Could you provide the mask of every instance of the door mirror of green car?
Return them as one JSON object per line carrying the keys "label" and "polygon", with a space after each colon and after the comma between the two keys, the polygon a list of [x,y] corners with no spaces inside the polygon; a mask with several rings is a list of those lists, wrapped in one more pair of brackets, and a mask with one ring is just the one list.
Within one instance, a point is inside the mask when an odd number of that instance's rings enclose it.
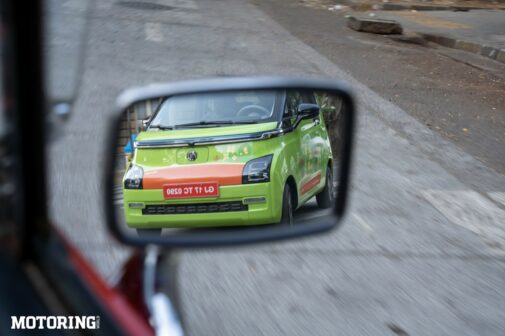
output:
{"label": "door mirror of green car", "polygon": [[301,103],[298,107],[298,113],[302,119],[312,119],[318,117],[320,109],[319,105],[310,103]]}
{"label": "door mirror of green car", "polygon": [[147,129],[150,118],[151,117],[147,117],[147,118],[142,119],[142,131],[146,131]]}
{"label": "door mirror of green car", "polygon": [[[128,90],[119,96],[116,109],[111,118],[105,160],[105,207],[109,229],[117,239],[129,245],[142,246],[149,244],[177,247],[219,246],[261,242],[305,236],[334,229],[342,222],[347,203],[351,160],[354,116],[354,102],[347,84],[333,80],[298,79],[281,77],[262,77],[236,78],[228,77],[195,81],[151,85]],[[313,123],[302,121],[317,118]],[[289,128],[284,125],[290,119]],[[149,122],[144,122],[147,113]],[[320,124],[326,127],[313,127]]]}

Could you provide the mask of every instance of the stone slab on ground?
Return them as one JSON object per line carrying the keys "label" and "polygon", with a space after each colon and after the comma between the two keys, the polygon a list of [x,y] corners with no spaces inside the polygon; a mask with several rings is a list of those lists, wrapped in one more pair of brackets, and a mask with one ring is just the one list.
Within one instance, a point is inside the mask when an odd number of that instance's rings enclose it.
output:
{"label": "stone slab on ground", "polygon": [[402,26],[398,22],[391,20],[374,19],[362,18],[357,18],[352,16],[347,19],[347,26],[352,29],[357,31],[364,32],[379,34],[402,34],[403,30]]}

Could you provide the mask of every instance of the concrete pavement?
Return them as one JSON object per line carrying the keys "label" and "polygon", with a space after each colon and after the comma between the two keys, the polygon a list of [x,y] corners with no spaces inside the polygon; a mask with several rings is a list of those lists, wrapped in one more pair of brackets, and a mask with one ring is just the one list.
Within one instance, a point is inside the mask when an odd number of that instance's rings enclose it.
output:
{"label": "concrete pavement", "polygon": [[[126,87],[164,81],[232,74],[283,74],[344,79],[353,85],[358,100],[359,124],[350,211],[342,228],[327,235],[298,241],[249,247],[181,252],[180,282],[189,335],[359,335],[396,334],[401,330],[412,335],[497,335],[505,331],[505,242],[502,237],[504,208],[500,201],[505,189],[505,178],[415,119],[395,103],[386,99],[355,77],[349,67],[341,67],[246,1],[173,1],[162,2],[167,8],[162,9],[136,2],[97,1],[92,12],[82,90],[74,114],[66,127],[64,137],[51,146],[51,213],[56,222],[106,276],[111,277],[129,251],[112,243],[104,228],[101,176],[105,125],[117,94]],[[463,206],[467,213],[457,212]]]}

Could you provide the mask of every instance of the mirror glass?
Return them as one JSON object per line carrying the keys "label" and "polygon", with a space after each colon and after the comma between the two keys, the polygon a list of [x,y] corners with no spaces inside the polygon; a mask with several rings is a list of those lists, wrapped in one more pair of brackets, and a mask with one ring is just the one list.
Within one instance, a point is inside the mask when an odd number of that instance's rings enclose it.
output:
{"label": "mirror glass", "polygon": [[114,201],[116,216],[121,229],[132,235],[169,235],[181,231],[230,230],[230,228],[241,230],[255,228],[267,229],[281,226],[287,229],[301,225],[309,225],[319,219],[333,215],[339,174],[344,108],[341,97],[331,92],[302,89],[272,89],[210,92],[161,97],[137,102],[126,109],[123,113],[116,143],[114,185]]}

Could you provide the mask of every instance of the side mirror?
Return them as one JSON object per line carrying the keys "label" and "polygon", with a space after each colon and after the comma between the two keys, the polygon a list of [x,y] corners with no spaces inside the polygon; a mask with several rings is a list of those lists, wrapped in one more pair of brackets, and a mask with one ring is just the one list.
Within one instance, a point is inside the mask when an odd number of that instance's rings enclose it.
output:
{"label": "side mirror", "polygon": [[320,107],[316,104],[307,103],[303,103],[298,106],[298,112],[301,118],[304,119],[310,119],[315,118],[319,116]]}
{"label": "side mirror", "polygon": [[[153,244],[175,247],[219,246],[261,242],[298,237],[327,231],[338,226],[344,214],[348,195],[354,115],[354,101],[346,84],[332,80],[298,79],[279,77],[262,77],[238,78],[227,77],[214,79],[155,85],[128,90],[117,99],[117,110],[110,123],[109,140],[105,154],[105,205],[110,231],[123,243],[138,246]],[[306,119],[321,116],[321,122],[327,126],[320,132],[314,132],[310,126],[283,130],[281,126],[287,94],[291,91],[313,96],[318,104],[300,104],[299,111]],[[147,130],[125,129],[125,125],[137,128],[143,117],[141,112],[154,101],[158,103]],[[125,167],[123,152],[130,140],[132,144],[131,162]],[[134,140],[124,135],[136,134]]]}
{"label": "side mirror", "polygon": [[147,130],[148,125],[150,118],[151,117],[146,117],[146,118],[142,120],[142,130],[145,131]]}

